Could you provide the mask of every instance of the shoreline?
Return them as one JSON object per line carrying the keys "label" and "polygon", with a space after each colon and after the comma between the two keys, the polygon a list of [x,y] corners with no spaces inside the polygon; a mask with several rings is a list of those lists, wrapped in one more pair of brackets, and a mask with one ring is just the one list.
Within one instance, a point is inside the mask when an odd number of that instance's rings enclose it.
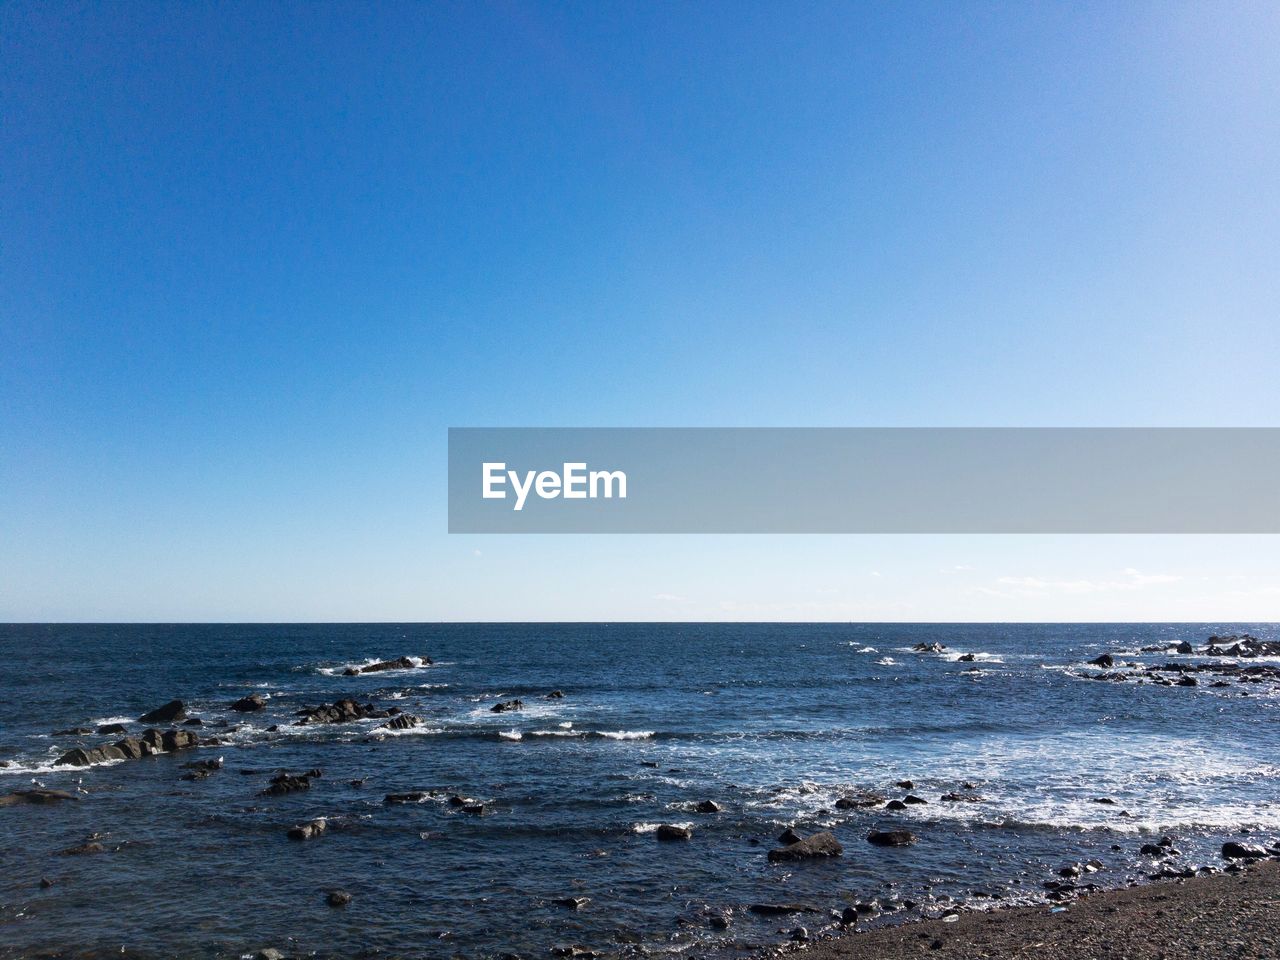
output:
{"label": "shoreline", "polygon": [[1171,960],[1217,958],[1280,958],[1280,860],[1262,861],[1234,872],[1152,882],[1125,888],[1096,891],[1057,905],[1022,906],[963,913],[951,921],[936,918],[860,931],[850,930],[831,939],[786,947],[767,952],[773,956],[783,953],[798,960],[901,960],[926,956],[935,960],[1027,960],[1077,960],[1107,957],[1131,960]]}

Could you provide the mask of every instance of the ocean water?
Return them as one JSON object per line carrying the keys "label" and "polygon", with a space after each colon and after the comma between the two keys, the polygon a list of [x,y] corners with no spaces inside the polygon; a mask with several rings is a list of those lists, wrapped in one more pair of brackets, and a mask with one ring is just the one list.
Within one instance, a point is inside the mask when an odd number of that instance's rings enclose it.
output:
{"label": "ocean water", "polygon": [[[1222,839],[1280,835],[1280,699],[1272,684],[1178,687],[1088,681],[1095,655],[1240,631],[1275,640],[1277,625],[480,624],[448,625],[0,626],[0,794],[36,783],[81,793],[80,802],[0,808],[0,955],[240,957],[265,947],[320,957],[541,957],[561,943],[627,956],[739,957],[784,940],[795,925],[821,931],[833,910],[877,898],[918,903],[893,921],[954,906],[1039,899],[1061,864],[1098,858],[1105,866],[1088,881],[1120,886],[1155,869],[1138,848],[1168,833],[1175,838],[1175,866],[1215,863]],[[181,698],[223,745],[79,770],[51,765],[64,749],[116,739],[51,735],[57,728],[127,721],[172,698]],[[295,710],[346,696],[417,714],[425,726],[392,735],[371,722],[293,727]],[[784,827],[832,830],[846,847],[842,858],[774,866],[765,856]],[[835,809],[840,794],[863,789],[901,798],[904,777],[928,803],[903,811]],[[344,667],[402,655],[432,657],[430,667],[345,678]],[[310,790],[278,797],[260,796],[273,772],[323,770]],[[864,840],[871,828],[910,828],[921,840],[909,848],[877,848]],[[759,918],[746,908],[761,901],[810,903],[819,913]],[[307,843],[285,839],[290,825],[325,816],[329,832]],[[180,780],[186,761],[221,757],[225,767],[201,782]],[[658,823],[693,825],[692,840],[660,843],[652,832]],[[270,697],[265,712],[230,713],[228,703],[254,691]],[[386,793],[436,789],[440,797],[409,805],[385,805]],[[945,803],[938,798],[966,781],[985,803]],[[70,857],[59,852],[98,834],[108,851]],[[485,803],[481,817],[447,804],[451,792]],[[346,908],[327,907],[324,894],[337,887],[353,894]],[[495,715],[491,705],[521,697],[525,710]],[[709,914],[732,910],[729,929],[713,929]],[[946,644],[944,655],[912,652],[918,642]],[[707,798],[724,806],[719,814],[693,812]],[[579,910],[554,902],[570,896],[590,898]],[[1202,658],[1134,654],[1147,662]]]}

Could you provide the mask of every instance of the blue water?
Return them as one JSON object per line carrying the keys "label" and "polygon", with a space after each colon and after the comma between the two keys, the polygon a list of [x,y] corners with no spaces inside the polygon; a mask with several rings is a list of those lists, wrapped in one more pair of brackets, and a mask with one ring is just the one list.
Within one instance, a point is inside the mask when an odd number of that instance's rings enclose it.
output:
{"label": "blue water", "polygon": [[[1090,880],[1116,886],[1152,871],[1137,849],[1165,832],[1176,837],[1176,865],[1214,863],[1222,838],[1280,833],[1280,700],[1272,683],[1192,688],[1093,682],[1083,661],[1103,652],[1243,631],[1274,640],[1277,625],[533,625],[0,626],[0,793],[30,785],[83,791],[80,803],[0,808],[0,957],[66,949],[140,957],[236,957],[272,945],[294,955],[427,957],[546,956],[554,944],[575,944],[621,955],[736,956],[782,940],[797,923],[820,931],[830,910],[872,898],[916,900],[925,914],[949,905],[1036,898],[1062,863],[1099,858],[1106,866]],[[50,736],[58,728],[132,718],[176,696],[207,724],[196,732],[230,742],[189,752],[83,769],[53,768],[62,750],[116,738]],[[295,709],[349,695],[419,715],[426,726],[397,736],[375,731],[377,720],[337,726],[290,726]],[[827,861],[771,866],[765,854],[786,825],[835,831],[846,855]],[[900,798],[903,777],[930,803],[901,812],[834,809],[841,793],[864,788]],[[431,667],[347,678],[342,667],[404,654],[434,658]],[[309,791],[278,797],[259,796],[274,771],[324,770]],[[864,842],[870,828],[905,825],[922,839],[913,847],[885,850]],[[823,913],[759,919],[745,907],[760,902],[807,901]],[[203,782],[180,781],[184,761],[222,756],[226,767]],[[291,824],[326,816],[330,831],[304,844],[285,839]],[[230,714],[228,703],[255,690],[271,697],[264,713]],[[690,842],[660,843],[651,831],[657,823],[693,824]],[[441,799],[389,807],[385,793],[442,789]],[[947,804],[938,798],[967,780],[986,803]],[[484,816],[463,813],[444,802],[450,791],[487,803]],[[110,849],[93,856],[58,853],[95,833]],[[324,893],[338,887],[354,895],[347,908],[327,907]],[[728,931],[711,928],[707,911],[734,911]],[[526,710],[496,715],[488,707],[515,696]],[[909,651],[921,641],[947,644],[944,656]],[[717,815],[691,812],[705,798],[727,808]],[[591,899],[578,911],[551,902],[572,895]]]}

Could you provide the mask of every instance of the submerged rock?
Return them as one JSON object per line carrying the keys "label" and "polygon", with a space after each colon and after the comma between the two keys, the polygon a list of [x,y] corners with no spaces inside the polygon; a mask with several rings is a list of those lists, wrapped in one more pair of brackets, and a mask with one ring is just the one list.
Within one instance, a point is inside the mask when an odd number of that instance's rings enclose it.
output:
{"label": "submerged rock", "polygon": [[106,851],[105,847],[101,842],[95,841],[90,841],[83,844],[64,849],[60,852],[64,855],[81,855],[101,853]]}
{"label": "submerged rock", "polygon": [[698,803],[695,808],[695,812],[707,814],[722,812],[724,809],[720,804],[713,800],[705,800]]}
{"label": "submerged rock", "polygon": [[426,667],[432,663],[430,657],[422,657],[417,660],[406,655],[389,660],[381,661],[361,667],[348,667],[344,672],[344,676],[353,676],[399,669],[414,669],[420,666]]}
{"label": "submerged rock", "polygon": [[661,841],[670,841],[687,840],[691,839],[692,833],[692,829],[688,827],[680,826],[669,824],[662,824],[657,827],[656,834],[657,839]]}
{"label": "submerged rock", "polygon": [[586,906],[590,903],[590,898],[580,896],[578,897],[570,897],[558,898],[551,901],[554,905],[566,907],[570,909],[580,909]]}
{"label": "submerged rock", "polygon": [[292,775],[283,773],[275,776],[271,779],[269,786],[262,791],[262,796],[277,796],[299,791],[311,789],[311,776],[307,774],[299,775]]}
{"label": "submerged rock", "polygon": [[352,902],[352,894],[342,890],[333,890],[328,892],[326,902],[328,906],[336,908],[344,907]]}
{"label": "submerged rock", "polygon": [[889,831],[873,831],[867,835],[867,841],[873,845],[889,847],[913,845],[919,839],[909,831],[903,830],[891,830]]}
{"label": "submerged rock", "polygon": [[564,698],[565,694],[561,690],[557,689],[550,692],[546,695],[546,699],[559,699]]}
{"label": "submerged rock", "polygon": [[[851,809],[875,807],[879,806],[885,802],[885,797],[879,794],[869,792],[843,795],[836,800],[834,806],[838,809]],[[900,783],[909,783],[912,781],[903,781]]]}
{"label": "submerged rock", "polygon": [[97,734],[102,735],[123,734],[128,732],[126,726],[121,723],[112,723],[99,726],[96,731]]}
{"label": "submerged rock", "polygon": [[946,802],[962,802],[969,803],[984,802],[985,798],[981,796],[973,794],[964,794],[955,792],[951,792],[941,796],[940,800]]}
{"label": "submerged rock", "polygon": [[777,916],[798,913],[819,913],[818,909],[812,905],[797,903],[753,903],[749,907],[750,912],[764,916]]}
{"label": "submerged rock", "polygon": [[491,707],[491,712],[499,713],[522,710],[524,705],[521,700],[517,699],[498,703]]}
{"label": "submerged rock", "polygon": [[431,795],[425,791],[413,791],[415,792],[394,793],[385,795],[384,799],[384,803],[389,804],[408,804],[421,802]]}
{"label": "submerged rock", "polygon": [[184,719],[186,715],[185,706],[183,701],[175,699],[137,718],[142,723],[171,723]]}
{"label": "submerged rock", "polygon": [[769,851],[768,858],[771,862],[790,861],[805,859],[840,856],[843,852],[843,847],[831,832],[824,831],[798,841],[787,846]]}
{"label": "submerged rock", "polygon": [[34,805],[55,803],[66,800],[78,800],[79,798],[74,794],[63,791],[39,788],[14,791],[4,795],[0,796],[0,807],[29,804]]}
{"label": "submerged rock", "polygon": [[239,712],[254,712],[262,710],[268,705],[265,697],[258,693],[254,693],[237,700],[230,705],[230,709]]}
{"label": "submerged rock", "polygon": [[319,818],[293,827],[287,831],[287,837],[292,840],[308,840],[316,838],[323,834],[327,829],[327,821],[323,818]]}

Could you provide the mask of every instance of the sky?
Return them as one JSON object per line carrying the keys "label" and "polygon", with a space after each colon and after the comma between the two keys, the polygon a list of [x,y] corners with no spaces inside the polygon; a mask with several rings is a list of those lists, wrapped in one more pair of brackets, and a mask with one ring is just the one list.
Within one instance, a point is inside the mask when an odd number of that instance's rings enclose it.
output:
{"label": "sky", "polygon": [[1280,542],[1271,536],[450,536],[445,529],[448,426],[1279,426],[1280,395],[1280,10],[1273,3],[788,3],[7,4],[0,17],[0,620],[1242,620],[1280,620]]}

